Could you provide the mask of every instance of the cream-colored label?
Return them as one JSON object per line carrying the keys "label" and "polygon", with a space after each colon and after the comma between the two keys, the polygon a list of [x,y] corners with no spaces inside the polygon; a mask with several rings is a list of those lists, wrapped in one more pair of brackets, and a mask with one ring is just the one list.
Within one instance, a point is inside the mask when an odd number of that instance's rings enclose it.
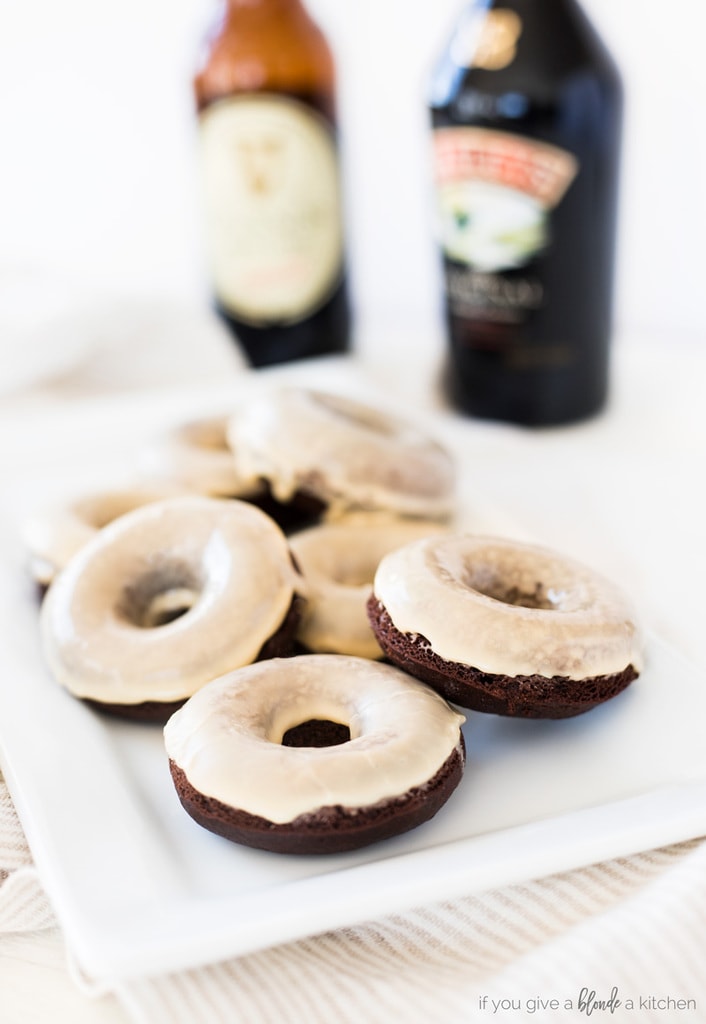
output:
{"label": "cream-colored label", "polygon": [[311,313],[325,301],[340,279],[343,250],[338,162],[334,139],[324,120],[304,104],[291,99],[272,95],[224,98],[207,108],[201,116],[201,150],[205,197],[206,235],[215,290],[220,302],[237,317],[255,323],[274,321],[295,322]]}
{"label": "cream-colored label", "polygon": [[518,41],[522,32],[522,22],[518,14],[512,10],[501,8],[488,11],[472,8],[459,24],[451,43],[451,54],[455,63],[462,67],[477,67],[486,70],[500,70],[511,64],[516,55]]}

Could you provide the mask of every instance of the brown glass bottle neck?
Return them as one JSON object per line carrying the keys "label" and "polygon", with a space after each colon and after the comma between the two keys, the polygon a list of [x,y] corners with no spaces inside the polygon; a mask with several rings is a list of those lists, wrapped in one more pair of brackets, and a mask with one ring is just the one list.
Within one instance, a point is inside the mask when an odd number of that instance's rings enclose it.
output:
{"label": "brown glass bottle neck", "polygon": [[261,12],[268,15],[273,12],[278,11],[304,11],[304,5],[301,0],[223,0],[223,4],[226,9],[249,11],[255,14]]}
{"label": "brown glass bottle neck", "polygon": [[221,12],[225,15],[216,21],[207,39],[194,79],[194,86],[197,105],[200,110],[222,97],[247,92],[278,92],[305,99],[334,121],[335,66],[327,41],[299,0],[222,0]]}

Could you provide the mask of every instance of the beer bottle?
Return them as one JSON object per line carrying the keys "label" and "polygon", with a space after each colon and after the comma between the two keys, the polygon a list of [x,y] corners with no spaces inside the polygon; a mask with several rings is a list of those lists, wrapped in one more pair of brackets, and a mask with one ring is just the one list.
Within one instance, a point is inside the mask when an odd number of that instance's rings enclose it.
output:
{"label": "beer bottle", "polygon": [[471,415],[531,425],[558,424],[585,418],[604,407],[608,387],[616,215],[622,106],[621,80],[615,64],[576,0],[476,0],[465,9],[433,74],[430,104],[438,233],[443,262],[448,349],[446,384],[452,403]]}
{"label": "beer bottle", "polygon": [[242,346],[252,365],[258,366],[344,351],[349,345],[349,313],[344,264],[344,243],[335,108],[335,68],[329,45],[299,0],[221,0],[194,82],[199,125],[199,146],[204,198],[205,243],[217,310]]}

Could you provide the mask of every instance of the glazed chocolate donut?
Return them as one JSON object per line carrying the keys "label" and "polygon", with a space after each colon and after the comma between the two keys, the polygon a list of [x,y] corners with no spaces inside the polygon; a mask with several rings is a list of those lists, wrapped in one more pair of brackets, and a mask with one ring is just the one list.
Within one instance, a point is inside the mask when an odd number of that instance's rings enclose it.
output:
{"label": "glazed chocolate donut", "polygon": [[439,523],[365,515],[334,523],[321,524],[290,536],[290,546],[307,587],[307,602],[300,621],[297,636],[302,646],[312,652],[345,654],[376,659],[382,658],[383,653],[371,629],[367,614],[367,603],[378,564],[385,554],[415,539],[438,533],[444,528]]}
{"label": "glazed chocolate donut", "polygon": [[165,745],[176,790],[183,807],[203,827],[237,843],[281,853],[318,854],[350,850],[399,834],[427,821],[440,809],[462,777],[465,757],[460,727],[464,719],[432,690],[392,666],[358,658],[335,655],[304,655],[293,658],[272,660],[238,670],[208,684],[171,717],[165,728]]}
{"label": "glazed chocolate donut", "polygon": [[226,430],[240,476],[253,482],[265,481],[277,502],[294,503],[304,500],[317,505],[322,516],[330,520],[354,510],[385,512],[400,516],[434,519],[448,519],[455,507],[455,468],[448,451],[413,425],[352,399],[315,390],[291,387],[262,392],[235,412]]}
{"label": "glazed chocolate donut", "polygon": [[577,715],[616,695],[639,675],[641,664],[638,631],[630,607],[617,587],[587,567],[547,549],[504,539],[454,534],[414,542],[382,559],[378,568],[368,608],[372,629],[388,659],[434,687],[451,702],[480,711],[519,717],[560,718]]}
{"label": "glazed chocolate donut", "polygon": [[183,494],[183,488],[165,483],[161,485],[139,485],[81,495],[70,500],[42,510],[29,517],[23,529],[23,540],[29,556],[29,569],[36,582],[45,587],[49,585],[58,571],[102,528],[126,513],[142,506]]}
{"label": "glazed chocolate donut", "polygon": [[299,582],[284,535],[264,513],[241,501],[188,496],[148,505],[127,514],[105,528],[72,559],[50,587],[41,610],[41,629],[45,657],[56,679],[74,695],[124,716],[165,719],[171,711],[210,679],[264,656],[291,653],[298,614]]}
{"label": "glazed chocolate donut", "polygon": [[248,498],[261,492],[263,486],[243,480],[236,470],[233,454],[228,443],[226,429],[230,416],[222,415],[190,420],[171,428],[156,442],[147,448],[140,459],[142,470],[149,477],[173,482],[189,490],[206,496]]}

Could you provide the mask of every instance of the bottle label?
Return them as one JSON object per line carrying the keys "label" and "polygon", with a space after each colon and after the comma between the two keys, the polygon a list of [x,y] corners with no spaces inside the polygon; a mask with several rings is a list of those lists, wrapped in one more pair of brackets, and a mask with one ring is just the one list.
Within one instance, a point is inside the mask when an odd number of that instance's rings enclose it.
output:
{"label": "bottle label", "polygon": [[573,155],[555,146],[509,133],[474,127],[445,127],[436,129],[433,136],[435,172],[438,206],[438,229],[442,249],[449,259],[484,272],[500,271],[523,266],[548,244],[548,222],[551,211],[561,200],[578,171],[578,163]]}
{"label": "bottle label", "polygon": [[237,318],[256,325],[270,322],[293,323],[311,314],[325,302],[340,281],[343,264],[343,237],[337,152],[333,135],[325,121],[311,108],[292,98],[264,94],[229,97],[206,107],[200,118],[201,161],[205,199],[206,237],[215,292],[222,305]]}

